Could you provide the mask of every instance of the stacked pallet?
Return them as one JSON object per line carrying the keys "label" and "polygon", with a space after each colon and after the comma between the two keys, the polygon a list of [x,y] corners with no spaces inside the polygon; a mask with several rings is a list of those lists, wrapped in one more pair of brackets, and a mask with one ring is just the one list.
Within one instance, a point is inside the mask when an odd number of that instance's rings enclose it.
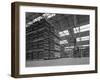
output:
{"label": "stacked pallet", "polygon": [[54,31],[56,31],[54,27],[55,26],[51,26],[50,23],[48,23],[45,19],[41,19],[43,20],[34,23],[28,27],[26,27],[26,59],[29,60],[34,60],[47,59],[51,59],[55,58],[60,57],[60,45],[59,43],[60,39],[58,35],[57,36],[57,32]]}

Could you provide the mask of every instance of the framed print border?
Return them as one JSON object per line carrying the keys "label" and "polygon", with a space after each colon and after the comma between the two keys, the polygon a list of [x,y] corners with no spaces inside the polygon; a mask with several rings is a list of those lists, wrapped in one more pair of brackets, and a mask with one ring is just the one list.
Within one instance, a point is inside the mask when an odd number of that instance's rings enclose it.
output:
{"label": "framed print border", "polygon": [[[31,77],[35,77],[48,76],[52,76],[65,75],[80,74],[93,73],[97,73],[97,48],[98,50],[97,45],[97,23],[98,25],[97,17],[98,13],[97,15],[97,7],[95,6],[89,6],[73,5],[68,5],[56,4],[52,4],[36,3],[20,2],[13,2],[11,5],[11,76],[16,78]],[[94,10],[95,12],[95,70],[82,71],[78,71],[64,72],[60,72],[46,73],[30,74],[20,74],[20,63],[19,65],[20,59],[20,38],[19,36],[21,32],[20,31],[20,16],[19,18],[20,14],[20,6],[29,6],[33,7],[31,6],[42,7],[48,7],[53,8],[51,7],[58,8],[62,8],[67,9],[65,8],[74,9],[81,9],[86,10],[84,9],[89,10]]]}

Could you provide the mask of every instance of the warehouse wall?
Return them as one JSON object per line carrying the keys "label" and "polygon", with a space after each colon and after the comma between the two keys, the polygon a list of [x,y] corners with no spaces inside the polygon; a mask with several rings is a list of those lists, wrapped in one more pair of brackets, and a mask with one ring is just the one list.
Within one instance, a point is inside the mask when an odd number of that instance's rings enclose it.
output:
{"label": "warehouse wall", "polygon": [[[49,3],[63,4],[67,4],[80,5],[98,6],[100,10],[100,7],[100,0],[1,0],[0,5],[0,80],[100,80],[100,67],[100,62],[97,63],[99,63],[98,68],[99,66],[99,71],[98,71],[99,73],[95,74],[88,74],[72,75],[57,76],[47,77],[32,78],[28,78],[24,79],[26,78],[19,79],[15,79],[10,77],[11,63],[10,58],[11,60],[11,2],[16,1],[27,1],[34,2]],[[98,37],[99,46],[100,48],[100,37]],[[98,34],[100,34],[100,28],[99,26],[98,31]],[[100,14],[99,16],[98,15],[99,20],[98,22],[100,22]],[[99,59],[97,60],[100,61],[100,54],[98,56]],[[98,27],[99,25],[100,26],[100,23],[99,23]],[[99,15],[100,13],[100,12],[99,10]],[[100,49],[99,52],[100,53]]]}

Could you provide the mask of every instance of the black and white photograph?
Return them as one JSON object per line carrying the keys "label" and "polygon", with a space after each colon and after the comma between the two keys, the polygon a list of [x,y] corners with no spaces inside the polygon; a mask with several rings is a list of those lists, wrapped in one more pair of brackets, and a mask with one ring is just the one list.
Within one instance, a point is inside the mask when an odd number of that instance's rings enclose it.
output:
{"label": "black and white photograph", "polygon": [[26,67],[34,67],[45,66],[70,65],[82,65],[89,64],[90,51],[90,44],[89,46],[90,38],[90,16],[88,15],[83,15],[69,14],[65,14],[47,13],[39,13],[27,12],[25,13],[26,19]]}
{"label": "black and white photograph", "polygon": [[97,73],[97,7],[93,6],[66,5],[50,4],[35,3],[19,2],[14,2],[16,3],[12,3],[12,57],[11,55],[12,61],[12,76],[17,77],[31,77],[48,76],[76,74],[93,73]]}

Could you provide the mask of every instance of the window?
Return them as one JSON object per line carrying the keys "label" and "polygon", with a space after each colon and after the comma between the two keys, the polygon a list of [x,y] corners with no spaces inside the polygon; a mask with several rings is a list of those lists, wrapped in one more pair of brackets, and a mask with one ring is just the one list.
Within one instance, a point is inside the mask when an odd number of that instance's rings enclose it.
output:
{"label": "window", "polygon": [[77,42],[82,41],[84,41],[89,40],[89,36],[83,36],[85,37],[80,37],[76,38]]}
{"label": "window", "polygon": [[[89,45],[79,45],[78,47],[81,49],[86,49],[84,48],[89,47]],[[73,46],[68,46],[70,47],[65,47],[65,50],[71,50],[75,47]]]}
{"label": "window", "polygon": [[64,31],[59,32],[60,37],[62,37],[68,35],[69,35],[69,34],[68,30],[64,30]]}
{"label": "window", "polygon": [[88,47],[90,45],[80,45],[80,47]]}
{"label": "window", "polygon": [[66,49],[70,48],[71,49],[75,47],[73,46],[68,46],[70,47],[65,47]]}
{"label": "window", "polygon": [[67,44],[69,42],[67,40],[64,40],[60,41],[60,44]]}
{"label": "window", "polygon": [[73,28],[74,33],[84,32],[85,31],[89,31],[90,25],[89,23],[88,25],[84,25],[79,27]]}

